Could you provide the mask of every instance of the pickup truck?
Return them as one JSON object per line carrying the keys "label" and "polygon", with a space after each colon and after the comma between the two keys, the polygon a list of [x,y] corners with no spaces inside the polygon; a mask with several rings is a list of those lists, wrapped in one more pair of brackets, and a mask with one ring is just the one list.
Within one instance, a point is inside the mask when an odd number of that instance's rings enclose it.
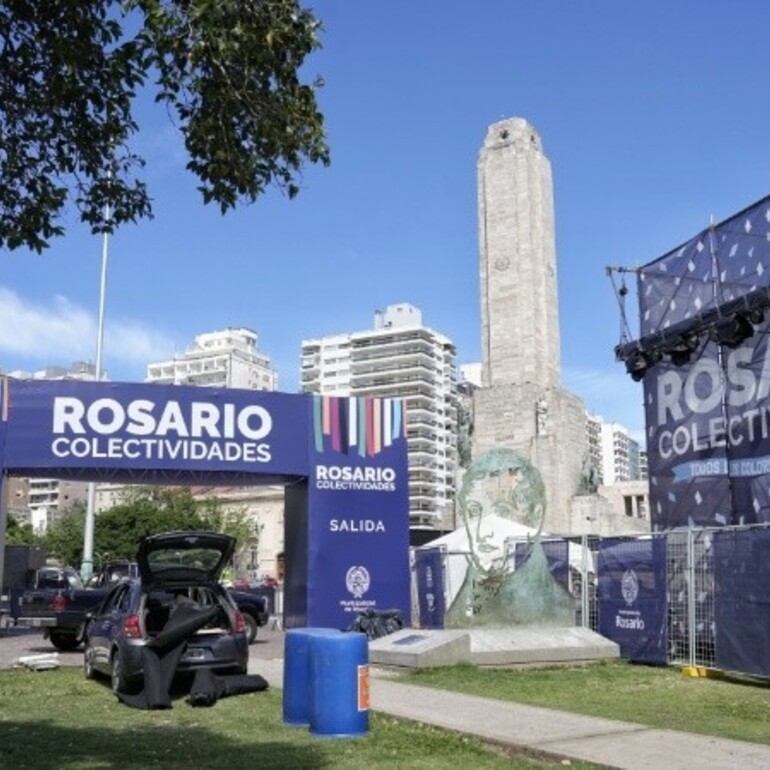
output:
{"label": "pickup truck", "polygon": [[9,590],[9,613],[14,625],[43,628],[44,635],[59,651],[72,651],[81,643],[87,612],[99,604],[114,584],[122,579],[136,574],[135,566],[128,562],[116,562],[107,564],[89,580],[88,586],[84,587],[77,572],[69,567],[42,567],[35,572],[31,586],[23,589],[13,588]]}
{"label": "pickup truck", "polygon": [[[13,624],[42,628],[44,635],[59,651],[73,651],[82,643],[88,612],[97,606],[116,583],[125,578],[139,576],[135,562],[116,562],[107,564],[90,578],[85,588],[76,571],[66,567],[45,567],[36,571],[32,587],[25,589],[10,589],[9,611]],[[251,592],[227,589],[244,617],[249,645],[255,641],[259,627],[267,623],[269,616],[267,598]]]}

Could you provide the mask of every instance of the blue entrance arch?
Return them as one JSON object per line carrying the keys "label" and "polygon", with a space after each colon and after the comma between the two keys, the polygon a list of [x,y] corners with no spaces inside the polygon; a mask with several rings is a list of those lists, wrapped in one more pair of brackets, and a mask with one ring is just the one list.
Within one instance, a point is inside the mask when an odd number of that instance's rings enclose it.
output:
{"label": "blue entrance arch", "polygon": [[8,475],[147,484],[285,485],[285,558],[284,619],[286,627],[319,626],[346,629],[360,611],[397,608],[409,617],[408,512],[408,472],[403,404],[399,399],[354,398],[182,386],[70,381],[20,381],[2,378],[0,384],[0,495]]}

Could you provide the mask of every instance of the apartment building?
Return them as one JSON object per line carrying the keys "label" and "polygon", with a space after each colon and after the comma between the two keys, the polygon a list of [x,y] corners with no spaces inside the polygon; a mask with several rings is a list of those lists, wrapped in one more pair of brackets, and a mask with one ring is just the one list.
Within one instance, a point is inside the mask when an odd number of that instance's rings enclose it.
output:
{"label": "apartment building", "polygon": [[[8,481],[8,512],[21,523],[29,523],[35,532],[42,533],[69,508],[76,503],[85,503],[87,495],[87,483],[46,478],[11,477]],[[32,372],[21,370],[9,371],[4,375],[14,379],[51,380],[95,380],[95,365],[89,362],[75,361],[68,367],[56,365]]]}
{"label": "apartment building", "polygon": [[602,422],[600,428],[603,485],[611,485],[619,482],[646,479],[646,455],[637,441],[630,436],[626,428],[616,423],[608,423]]}
{"label": "apartment building", "polygon": [[301,352],[301,391],[319,394],[403,398],[406,404],[409,475],[410,525],[443,528],[453,522],[457,455],[457,407],[455,347],[449,338],[423,325],[421,310],[403,302],[375,312],[373,329],[303,341]]}
{"label": "apartment building", "polygon": [[587,413],[586,418],[587,446],[588,456],[588,460],[594,472],[597,485],[604,484],[603,461],[602,428],[603,422],[601,417],[591,415]]}
{"label": "apartment building", "polygon": [[45,478],[9,477],[7,489],[7,503],[9,512],[20,524],[29,523],[37,534],[44,533],[50,525],[57,521],[64,512],[77,503],[85,503],[87,495],[87,484],[83,482],[67,481]]}
{"label": "apartment building", "polygon": [[194,345],[183,353],[165,361],[148,364],[146,382],[161,384],[187,384],[200,386],[234,388],[273,391],[278,388],[278,373],[271,365],[269,357],[258,351],[258,334],[252,330],[245,328],[228,328],[221,331],[208,332],[196,336]]}

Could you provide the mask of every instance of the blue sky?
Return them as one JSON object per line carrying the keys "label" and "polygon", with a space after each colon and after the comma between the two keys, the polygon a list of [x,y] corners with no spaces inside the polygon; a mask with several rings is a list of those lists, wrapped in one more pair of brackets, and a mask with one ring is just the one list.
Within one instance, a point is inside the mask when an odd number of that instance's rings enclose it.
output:
{"label": "blue sky", "polygon": [[[307,168],[301,196],[292,202],[277,192],[224,217],[202,204],[169,117],[145,100],[139,114],[142,130],[135,144],[148,160],[146,176],[154,201],[155,219],[122,229],[110,242],[104,356],[106,370],[112,380],[143,381],[147,364],[188,348],[199,333],[242,324],[259,332],[259,345],[279,371],[281,390],[296,391],[302,339],[371,328],[375,309],[405,301],[422,309],[424,323],[454,339],[460,364],[480,359],[476,221],[476,158],[489,124],[505,117],[525,117],[538,129],[554,173],[563,381],[594,412],[642,433],[641,385],[632,382],[612,354],[621,334],[618,309],[605,266],[644,264],[704,229],[712,216],[718,221],[770,192],[769,3],[759,0],[650,0],[644,3],[576,0],[322,1],[310,4],[323,21],[323,49],[308,60],[307,78],[322,75],[326,84],[320,94],[332,156],[331,168]],[[0,252],[0,370],[33,369],[95,358],[102,241],[72,220],[67,234],[43,254]],[[633,332],[637,329],[633,294],[629,308]]]}

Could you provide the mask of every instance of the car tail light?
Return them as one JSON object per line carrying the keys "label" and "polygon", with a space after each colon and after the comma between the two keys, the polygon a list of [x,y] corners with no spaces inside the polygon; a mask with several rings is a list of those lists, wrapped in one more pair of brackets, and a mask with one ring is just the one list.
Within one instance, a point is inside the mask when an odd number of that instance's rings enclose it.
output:
{"label": "car tail light", "polygon": [[67,601],[66,597],[61,594],[57,594],[50,602],[50,607],[52,611],[56,612],[60,612],[65,610],[67,605]]}
{"label": "car tail light", "polygon": [[234,633],[246,631],[246,623],[242,612],[236,610],[234,617],[234,624],[233,629]]}
{"label": "car tail light", "polygon": [[123,625],[123,633],[126,639],[138,639],[142,637],[140,619],[139,615],[135,614],[125,618]]}

